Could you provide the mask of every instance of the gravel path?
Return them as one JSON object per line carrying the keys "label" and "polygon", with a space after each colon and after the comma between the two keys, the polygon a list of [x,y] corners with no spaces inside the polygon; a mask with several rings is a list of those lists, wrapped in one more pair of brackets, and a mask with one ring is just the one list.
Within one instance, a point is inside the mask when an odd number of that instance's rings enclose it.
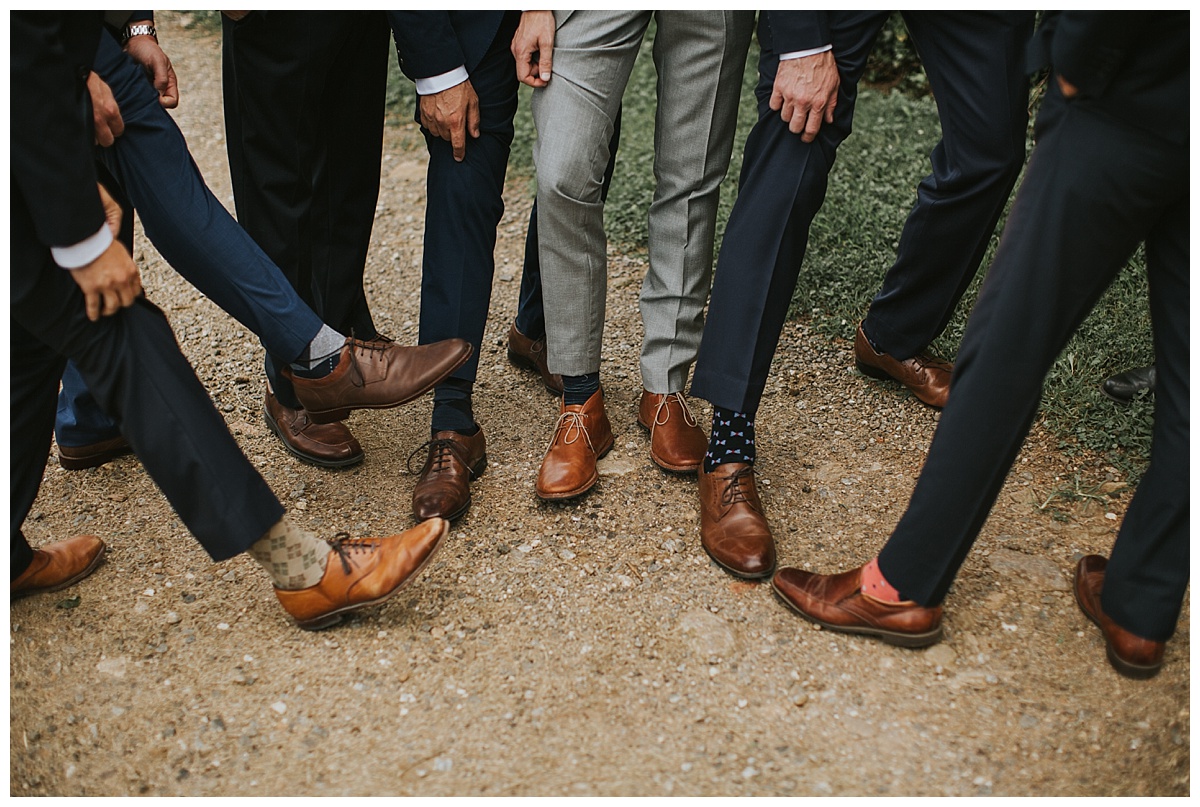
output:
{"label": "gravel path", "polygon": [[[497,250],[497,276],[475,407],[489,438],[490,467],[473,488],[474,504],[425,576],[390,602],[323,633],[292,628],[257,564],[243,556],[215,566],[190,538],[134,457],[85,472],[63,472],[52,458],[26,531],[34,545],[83,531],[103,535],[111,552],[97,574],[68,592],[21,600],[10,608],[10,793],[14,795],[1186,795],[1190,788],[1190,613],[1187,604],[1161,676],[1149,682],[1128,682],[1108,668],[1100,635],[1077,610],[1067,584],[1079,554],[1108,551],[1129,497],[1112,469],[1085,456],[1063,457],[1054,438],[1036,429],[947,601],[947,639],[929,650],[911,651],[818,630],[776,603],[768,586],[736,581],[712,564],[699,546],[696,480],[667,474],[651,464],[635,415],[641,330],[636,304],[645,255],[612,254],[604,375],[617,442],[595,491],[571,504],[542,504],[533,493],[533,479],[557,412],[538,380],[506,363],[504,337],[516,304],[529,183],[512,180]],[[785,332],[759,420],[761,487],[784,563],[828,572],[866,561],[905,508],[938,416],[898,389],[866,380],[853,370],[848,340],[829,340],[794,322]],[[360,468],[335,473],[300,463],[280,448],[262,423],[261,349],[257,341],[174,274],[139,235],[139,258],[149,296],[166,310],[183,347],[244,450],[299,521],[319,533],[388,534],[411,526],[408,454],[426,439],[430,399],[384,413],[356,413],[349,422],[368,454]],[[403,343],[416,342],[425,161],[416,129],[400,120],[389,131],[367,288],[381,329]],[[186,15],[164,13],[160,31],[182,81],[178,119],[211,186],[231,206],[221,120],[219,36],[185,27]],[[1077,472],[1112,491],[1106,500],[1045,501]]]}

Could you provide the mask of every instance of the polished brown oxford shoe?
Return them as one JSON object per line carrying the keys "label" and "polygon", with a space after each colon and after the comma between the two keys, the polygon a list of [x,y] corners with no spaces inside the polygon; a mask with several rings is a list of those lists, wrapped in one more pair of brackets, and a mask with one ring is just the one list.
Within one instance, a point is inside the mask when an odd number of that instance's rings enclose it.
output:
{"label": "polished brown oxford shoe", "polygon": [[1118,625],[1104,613],[1101,603],[1101,596],[1108,559],[1098,555],[1089,555],[1081,558],[1077,565],[1074,586],[1075,598],[1084,615],[1101,629],[1107,648],[1107,657],[1113,668],[1126,677],[1137,679],[1147,679],[1156,675],[1162,667],[1166,643],[1141,638]]}
{"label": "polished brown oxford shoe", "polygon": [[695,473],[702,465],[707,449],[707,438],[690,411],[683,393],[657,394],[644,390],[639,403],[638,423],[650,432],[650,456],[655,463],[664,469],[677,472]]}
{"label": "polished brown oxford shoe", "polygon": [[856,335],[854,350],[856,365],[860,372],[873,378],[895,380],[909,389],[919,400],[934,408],[943,408],[948,397],[954,364],[936,359],[923,352],[902,362],[885,353],[878,353],[867,339],[860,322]]}
{"label": "polished brown oxford shoe", "polygon": [[469,483],[480,476],[487,467],[486,441],[481,427],[474,435],[466,436],[454,431],[438,431],[431,440],[416,449],[409,458],[409,463],[423,449],[429,449],[413,493],[412,502],[414,516],[418,521],[438,517],[453,521],[464,514],[471,503]]}
{"label": "polished brown oxford shoe", "polygon": [[735,576],[750,579],[761,579],[772,574],[776,563],[775,545],[756,489],[753,465],[745,463],[722,463],[709,472],[699,469],[699,487],[702,546],[713,560]]}
{"label": "polished brown oxford shoe", "polygon": [[312,421],[304,409],[292,409],[281,404],[268,385],[265,396],[263,413],[266,424],[290,453],[302,460],[322,467],[341,468],[358,464],[364,460],[364,450],[345,424],[338,422],[319,424]]}
{"label": "polished brown oxford shoe", "polygon": [[58,446],[60,466],[67,470],[80,470],[99,466],[121,456],[133,453],[132,448],[124,436],[119,435],[113,438],[82,446]]}
{"label": "polished brown oxford shoe", "polygon": [[597,460],[605,455],[612,447],[614,442],[610,424],[605,411],[602,390],[597,390],[583,405],[563,405],[551,443],[543,459],[537,479],[536,490],[539,497],[550,500],[566,499],[580,495],[590,489],[598,480]]}
{"label": "polished brown oxford shoe", "polygon": [[509,330],[507,344],[507,355],[510,362],[515,366],[534,371],[539,374],[546,389],[560,397],[563,393],[563,384],[561,375],[549,373],[545,337],[534,340],[526,336],[519,331],[514,320]]}
{"label": "polished brown oxford shoe", "polygon": [[284,609],[294,618],[298,627],[308,630],[318,630],[336,624],[347,613],[384,602],[411,582],[430,561],[443,542],[449,531],[449,522],[443,519],[430,519],[401,534],[382,538],[351,539],[343,533],[332,541],[323,578],[317,585],[297,590],[275,589],[276,595]]}
{"label": "polished brown oxford shoe", "polygon": [[890,603],[861,593],[861,567],[846,572],[830,575],[819,575],[795,568],[781,568],[772,579],[772,587],[777,596],[794,611],[810,621],[832,630],[876,637],[887,643],[901,647],[920,648],[937,643],[942,637],[942,607],[924,607],[912,601]]}
{"label": "polished brown oxford shoe", "polygon": [[336,367],[327,375],[317,378],[297,376],[288,366],[281,371],[293,384],[296,396],[313,421],[323,424],[346,419],[352,409],[387,409],[406,403],[424,394],[469,360],[473,349],[465,340],[455,338],[418,346],[401,346],[384,336],[366,341],[347,337]]}
{"label": "polished brown oxford shoe", "polygon": [[100,538],[90,535],[81,535],[35,549],[33,559],[28,568],[10,584],[10,600],[44,592],[57,591],[70,586],[92,573],[97,568],[105,553],[105,545]]}

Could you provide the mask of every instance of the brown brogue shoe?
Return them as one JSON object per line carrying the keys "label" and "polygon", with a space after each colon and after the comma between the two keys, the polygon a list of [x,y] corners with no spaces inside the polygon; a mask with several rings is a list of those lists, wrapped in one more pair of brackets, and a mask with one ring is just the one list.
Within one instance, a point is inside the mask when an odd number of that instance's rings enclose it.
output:
{"label": "brown brogue shoe", "polygon": [[707,438],[691,413],[683,393],[657,394],[644,390],[639,403],[638,423],[650,432],[650,457],[657,465],[667,470],[678,472],[695,473],[702,465],[707,449]]}
{"label": "brown brogue shoe", "polygon": [[605,455],[613,446],[613,437],[610,424],[605,411],[602,390],[597,390],[583,405],[562,406],[553,437],[541,464],[535,489],[539,497],[550,500],[566,499],[580,495],[590,489],[598,480],[597,460]]}
{"label": "brown brogue shoe", "polygon": [[1162,666],[1166,643],[1141,638],[1118,625],[1104,613],[1101,603],[1101,596],[1108,559],[1098,555],[1084,556],[1078,563],[1074,583],[1074,591],[1077,602],[1086,617],[1100,628],[1107,646],[1107,657],[1113,668],[1126,677],[1137,679],[1147,679],[1156,675]]}
{"label": "brown brogue shoe", "polygon": [[132,447],[123,435],[83,446],[58,446],[60,466],[67,470],[80,470],[99,466],[121,456],[133,453]]}
{"label": "brown brogue shoe", "polygon": [[894,380],[905,386],[920,400],[931,407],[943,408],[948,398],[953,368],[953,364],[942,360],[936,359],[923,352],[911,358],[901,361],[887,354],[877,352],[867,339],[860,323],[856,334],[854,352],[857,369],[862,373],[873,378]]}
{"label": "brown brogue shoe", "polygon": [[342,468],[363,462],[364,453],[358,441],[344,424],[337,422],[319,425],[311,420],[304,409],[292,409],[281,404],[268,385],[265,395],[263,414],[266,424],[289,452],[303,461],[327,468]]}
{"label": "brown brogue shoe", "polygon": [[561,375],[550,373],[547,362],[547,354],[545,338],[534,340],[526,336],[519,331],[514,320],[508,333],[507,354],[509,361],[515,366],[534,371],[539,374],[547,390],[560,396],[563,394],[563,384]]}
{"label": "brown brogue shoe", "polygon": [[413,493],[413,514],[418,521],[438,517],[453,521],[466,512],[471,503],[469,483],[480,476],[487,467],[486,441],[481,427],[474,435],[466,436],[454,431],[438,431],[432,439],[416,449],[409,457],[410,473],[412,459],[427,448],[427,456]]}
{"label": "brown brogue shoe", "polygon": [[296,375],[286,366],[281,371],[293,384],[297,398],[312,420],[318,423],[328,423],[345,419],[353,409],[387,409],[409,402],[428,391],[469,360],[473,349],[465,340],[455,338],[418,346],[400,346],[386,337],[364,340],[347,337],[336,368],[328,375],[318,378],[306,378]]}
{"label": "brown brogue shoe", "polygon": [[88,535],[82,535],[44,546],[35,550],[33,559],[28,568],[10,584],[10,600],[44,592],[56,591],[70,586],[92,573],[99,564],[105,553],[105,545],[99,537]]}
{"label": "brown brogue shoe", "polygon": [[942,607],[924,607],[912,601],[896,603],[887,602],[861,593],[861,568],[833,575],[820,575],[793,568],[781,568],[772,580],[772,587],[777,596],[794,611],[809,620],[831,630],[873,636],[889,644],[911,648],[921,648],[938,642],[942,636]]}
{"label": "brown brogue shoe", "polygon": [[383,602],[411,582],[430,561],[443,542],[449,531],[449,523],[443,519],[430,519],[401,534],[382,538],[351,539],[343,533],[333,540],[322,580],[314,586],[297,590],[274,589],[284,609],[294,618],[298,627],[308,630],[318,630],[336,624],[346,613]]}
{"label": "brown brogue shoe", "polygon": [[735,576],[747,579],[762,579],[772,574],[776,564],[775,546],[755,484],[753,465],[745,463],[724,463],[715,467],[712,472],[699,471],[699,487],[702,546],[713,560]]}

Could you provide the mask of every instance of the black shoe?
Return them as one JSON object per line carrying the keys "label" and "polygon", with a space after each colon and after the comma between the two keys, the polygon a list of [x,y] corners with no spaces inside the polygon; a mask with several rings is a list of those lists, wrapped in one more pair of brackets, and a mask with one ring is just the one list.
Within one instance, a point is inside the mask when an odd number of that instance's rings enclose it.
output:
{"label": "black shoe", "polygon": [[1128,404],[1140,392],[1144,390],[1154,392],[1156,381],[1156,369],[1154,365],[1146,367],[1134,368],[1106,379],[1102,384],[1101,391],[1109,398],[1119,403]]}

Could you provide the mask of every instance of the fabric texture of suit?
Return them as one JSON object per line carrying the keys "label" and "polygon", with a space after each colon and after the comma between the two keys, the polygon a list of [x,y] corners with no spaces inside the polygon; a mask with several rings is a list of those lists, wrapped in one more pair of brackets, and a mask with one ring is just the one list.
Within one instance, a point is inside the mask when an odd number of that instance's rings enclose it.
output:
{"label": "fabric texture of suit", "polygon": [[[283,272],[304,301],[333,329],[364,339],[377,335],[362,284],[378,194],[388,50],[388,26],[382,11],[256,11],[236,22],[224,17],[223,74],[228,154],[239,222]],[[281,404],[300,409],[289,382],[278,372],[291,358],[267,353],[267,376]]]}
{"label": "fabric texture of suit", "polygon": [[[1102,610],[1121,627],[1146,640],[1165,641],[1173,633],[1188,582],[1190,505],[1189,423],[1189,29],[1187,13],[1065,12],[1039,35],[1042,51],[1054,68],[1036,128],[1037,144],[1007,223],[1000,246],[966,330],[949,398],[909,506],[879,557],[880,570],[901,595],[928,606],[941,602],[987,517],[1036,414],[1044,378],[1060,351],[1137,247],[1144,242],[1157,371],[1151,462],[1127,510],[1108,564],[1102,592]],[[1079,94],[1068,100],[1057,89],[1058,74],[1079,87]]]}
{"label": "fabric texture of suit", "polygon": [[68,272],[54,264],[48,247],[74,245],[95,232],[103,223],[93,164],[90,105],[84,83],[100,33],[100,14],[48,12],[14,12],[11,17],[11,76],[12,132],[11,249],[10,475],[11,577],[16,578],[33,559],[20,528],[37,494],[48,451],[58,386],[67,358],[71,359],[103,408],[114,416],[145,466],[181,518],[215,560],[242,552],[282,516],[283,508],[237,446],[178,347],[164,315],[143,297],[114,315],[92,322],[86,318],[82,293]]}
{"label": "fabric texture of suit", "polygon": [[[212,301],[260,337],[268,351],[291,362],[301,355],[323,324],[313,311],[306,305],[281,272],[211,193],[191,156],[187,143],[171,115],[162,107],[144,69],[123,52],[112,34],[102,33],[92,68],[112,91],[125,125],[124,133],[108,148],[95,147],[95,153],[124,191],[140,217],[147,237],[175,270]],[[116,424],[100,410],[73,368],[69,367],[63,378],[55,430],[59,445],[80,446],[117,436]]]}
{"label": "fabric texture of suit", "polygon": [[655,143],[655,195],[649,211],[649,265],[639,301],[645,330],[641,364],[643,387],[654,393],[682,392],[699,343],[711,275],[717,199],[731,154],[745,55],[752,29],[751,12],[669,11],[639,12],[578,11],[557,13],[552,78],[547,86],[533,91],[532,108],[538,135],[534,151],[538,182],[538,236],[545,308],[549,370],[555,374],[582,375],[600,370],[607,274],[601,191],[617,109],[652,15],[657,24],[653,53],[659,77]]}
{"label": "fabric texture of suit", "polygon": [[[858,85],[877,34],[887,20],[888,12],[765,12],[760,15],[759,118],[746,143],[738,197],[727,226],[717,266],[704,340],[701,344],[691,393],[726,409],[754,414],[757,409],[804,257],[810,224],[823,202],[837,147],[851,132]],[[920,352],[943,330],[976,271],[1024,160],[1028,83],[1024,71],[1024,45],[1032,29],[1034,12],[903,12],[938,102],[943,137],[931,155],[933,171],[918,187],[917,200],[904,226],[898,256],[870,310],[864,328],[881,349],[902,360]],[[831,43],[841,79],[833,122],[823,124],[813,143],[804,143],[768,105],[781,54],[817,47]]]}
{"label": "fabric texture of suit", "polygon": [[419,343],[426,344],[457,336],[471,343],[474,349],[471,358],[450,377],[471,384],[476,378],[491,296],[497,227],[504,210],[502,193],[514,130],[513,122],[517,107],[517,83],[510,43],[520,16],[514,12],[490,11],[388,12],[402,70],[413,80],[437,76],[464,65],[480,104],[479,138],[467,137],[463,162],[454,160],[452,144],[422,127],[429,155],[423,252]]}

